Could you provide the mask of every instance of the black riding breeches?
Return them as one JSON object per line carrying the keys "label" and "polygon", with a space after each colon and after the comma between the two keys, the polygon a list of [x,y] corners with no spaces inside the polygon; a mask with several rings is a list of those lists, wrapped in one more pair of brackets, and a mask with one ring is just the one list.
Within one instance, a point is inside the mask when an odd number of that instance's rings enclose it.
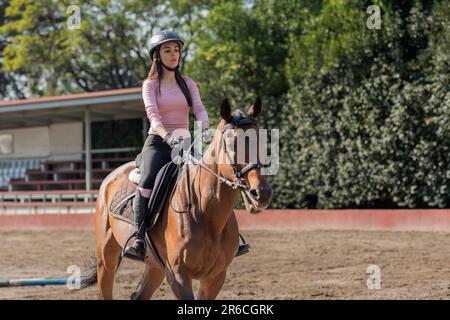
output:
{"label": "black riding breeches", "polygon": [[139,187],[146,189],[153,189],[157,174],[162,167],[166,164],[171,161],[171,155],[172,149],[159,135],[155,134],[149,134],[146,140],[142,149],[141,156],[141,161],[139,166],[141,177]]}

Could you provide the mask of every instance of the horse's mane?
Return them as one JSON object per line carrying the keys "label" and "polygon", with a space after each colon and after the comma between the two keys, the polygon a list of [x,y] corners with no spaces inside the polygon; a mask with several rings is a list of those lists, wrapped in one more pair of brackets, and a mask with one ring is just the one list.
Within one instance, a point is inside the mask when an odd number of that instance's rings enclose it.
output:
{"label": "horse's mane", "polygon": [[[247,114],[243,109],[239,108],[231,112],[232,119],[231,119],[230,123],[235,124],[239,124],[239,122],[246,122],[242,120],[246,120],[255,121],[255,118],[252,117]],[[177,179],[176,184],[183,178],[186,173],[186,169],[190,168],[192,167],[188,166],[182,165],[179,170],[179,173]],[[194,172],[195,171],[194,177],[200,168],[198,167],[200,166],[195,166]]]}
{"label": "horse's mane", "polygon": [[247,112],[245,112],[240,108],[237,109],[232,112],[233,117],[234,116],[243,117],[248,117],[246,113]]}
{"label": "horse's mane", "polygon": [[235,110],[231,113],[231,115],[232,117],[230,121],[231,124],[236,125],[250,123],[252,122],[255,123],[257,122],[255,118],[249,115],[244,111],[240,108],[239,108]]}
{"label": "horse's mane", "polygon": [[232,111],[231,115],[234,117],[241,118],[251,118],[245,111],[240,108],[237,109],[233,111]]}

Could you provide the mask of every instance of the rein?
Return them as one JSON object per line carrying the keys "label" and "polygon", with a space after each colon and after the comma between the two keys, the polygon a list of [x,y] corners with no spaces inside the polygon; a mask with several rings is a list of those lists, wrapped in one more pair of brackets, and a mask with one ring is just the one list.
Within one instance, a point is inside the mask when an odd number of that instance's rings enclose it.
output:
{"label": "rein", "polygon": [[[225,153],[233,170],[234,181],[232,181],[220,175],[220,176],[212,170],[204,165],[203,165],[201,161],[191,155],[191,147],[203,136],[199,135],[189,147],[185,155],[181,145],[179,157],[180,157],[178,164],[180,168],[184,164],[187,177],[186,178],[186,188],[188,196],[188,203],[184,210],[176,210],[171,203],[171,208],[178,213],[189,213],[192,207],[191,200],[189,170],[189,164],[197,165],[202,168],[208,171],[217,177],[220,182],[225,184],[234,189],[238,189],[239,188],[244,199],[245,205],[247,210],[252,213],[259,212],[254,208],[256,207],[253,199],[249,192],[249,187],[246,182],[242,178],[242,176],[253,169],[269,167],[270,163],[266,164],[262,164],[259,160],[255,163],[250,163],[239,171],[234,165],[228,153],[223,135],[228,129],[234,129],[241,124],[257,123],[255,119],[247,117],[243,117],[239,118],[235,118],[221,130],[221,134],[220,138],[223,143]],[[173,188],[172,193],[169,198],[170,200],[176,188]]]}

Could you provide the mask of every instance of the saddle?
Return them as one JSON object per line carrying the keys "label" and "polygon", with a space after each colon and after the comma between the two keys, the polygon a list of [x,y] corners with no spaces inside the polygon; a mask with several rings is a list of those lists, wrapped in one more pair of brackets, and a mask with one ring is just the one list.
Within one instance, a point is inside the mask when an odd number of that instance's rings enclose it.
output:
{"label": "saddle", "polygon": [[[146,213],[142,226],[149,230],[155,225],[158,220],[166,202],[176,185],[180,166],[171,160],[161,168],[157,174],[152,192],[149,201],[149,208],[152,208],[151,212]],[[133,217],[134,213],[132,209],[132,200],[135,195],[137,187],[140,181],[140,171],[139,166],[142,160],[140,153],[135,159],[136,168],[129,173],[129,179],[122,182],[113,198],[109,211],[111,216],[133,225],[134,221]],[[241,234],[238,235],[243,243],[239,245],[239,249],[235,255],[236,257],[244,254],[248,252],[250,247]],[[150,248],[156,257],[164,269],[164,263],[154,249],[150,241]],[[148,246],[148,238],[146,240]]]}
{"label": "saddle", "polygon": [[[151,212],[147,212],[145,216],[143,225],[150,229],[154,226],[159,217],[162,210],[167,199],[175,187],[179,170],[179,166],[171,160],[161,168],[158,173],[155,180],[154,187],[150,196],[148,208],[151,208]],[[140,153],[136,158],[136,168],[130,172],[128,181],[122,182],[113,198],[109,211],[112,216],[123,221],[133,224],[133,218],[132,201],[137,189],[141,177],[139,167],[142,159]]]}

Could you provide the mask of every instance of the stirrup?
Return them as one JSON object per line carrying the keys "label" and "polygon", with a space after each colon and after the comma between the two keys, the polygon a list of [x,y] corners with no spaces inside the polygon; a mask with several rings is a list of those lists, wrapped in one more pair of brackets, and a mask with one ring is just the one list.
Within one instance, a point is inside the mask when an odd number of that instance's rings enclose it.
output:
{"label": "stirrup", "polygon": [[235,257],[237,257],[245,254],[249,252],[250,246],[251,248],[250,244],[246,243],[242,244],[239,244],[239,246],[238,250],[235,255]]}
{"label": "stirrup", "polygon": [[235,255],[235,257],[241,256],[242,255],[248,253],[251,246],[246,242],[244,237],[239,232],[239,237],[242,242],[242,243],[239,244],[239,247]]}
{"label": "stirrup", "polygon": [[123,257],[142,262],[145,260],[146,250],[145,241],[141,239],[137,239],[134,241],[142,241],[143,243],[143,251],[144,251],[142,255],[138,253],[135,249],[133,245],[127,245],[131,238],[136,237],[137,237],[137,233],[133,233],[127,240],[123,249],[122,250],[121,255],[122,259]]}

